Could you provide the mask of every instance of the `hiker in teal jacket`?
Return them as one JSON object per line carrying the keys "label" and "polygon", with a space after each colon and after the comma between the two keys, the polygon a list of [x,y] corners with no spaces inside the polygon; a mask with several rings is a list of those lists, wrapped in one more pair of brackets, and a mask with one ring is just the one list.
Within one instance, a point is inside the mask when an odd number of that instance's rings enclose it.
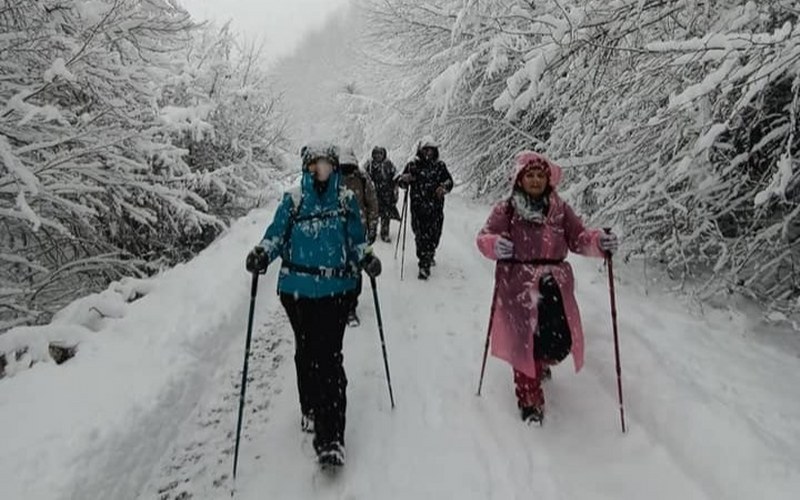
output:
{"label": "hiker in teal jacket", "polygon": [[295,356],[301,412],[301,425],[304,431],[315,433],[314,446],[321,465],[342,465],[344,461],[344,438],[347,379],[343,367],[342,342],[348,314],[362,269],[370,276],[380,275],[380,260],[366,251],[367,243],[358,203],[354,195],[342,185],[338,165],[338,151],[334,146],[326,144],[310,144],[301,150],[303,170],[300,187],[285,193],[261,242],[248,254],[246,266],[250,272],[264,273],[271,262],[280,257],[281,261],[278,283],[278,292],[295,334]]}
{"label": "hiker in teal jacket", "polygon": [[[268,227],[260,244],[265,250],[270,262],[281,256],[282,262],[278,283],[278,293],[293,294],[311,298],[324,297],[351,291],[356,288],[360,267],[367,244],[358,202],[352,192],[344,189],[337,166],[325,183],[320,183],[308,169],[308,160],[304,158],[304,168],[300,187],[285,193],[272,222]],[[304,267],[320,269],[329,274],[303,272]]]}

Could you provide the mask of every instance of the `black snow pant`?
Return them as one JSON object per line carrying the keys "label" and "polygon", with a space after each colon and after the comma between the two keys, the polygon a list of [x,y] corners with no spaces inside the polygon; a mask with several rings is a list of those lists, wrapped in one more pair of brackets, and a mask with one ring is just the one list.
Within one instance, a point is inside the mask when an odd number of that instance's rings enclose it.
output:
{"label": "black snow pant", "polygon": [[444,214],[443,210],[434,212],[411,210],[411,218],[412,230],[415,236],[416,252],[419,263],[419,267],[429,269],[435,256],[435,253],[439,245],[442,233],[444,218]]}
{"label": "black snow pant", "polygon": [[312,416],[315,430],[314,445],[317,454],[334,443],[344,444],[347,380],[343,365],[342,346],[348,311],[352,300],[352,295],[348,293],[317,299],[299,297],[289,294],[281,294],[280,298],[289,318],[295,337],[295,360],[300,403],[302,414]]}
{"label": "black snow pant", "polygon": [[379,207],[380,229],[380,237],[384,240],[388,240],[390,236],[390,226],[391,220],[396,220],[401,221],[401,215],[396,206],[397,201],[393,192],[378,197]]}
{"label": "black snow pant", "polygon": [[390,223],[392,219],[389,215],[382,214],[380,218],[380,238],[383,240],[388,240],[390,237]]}

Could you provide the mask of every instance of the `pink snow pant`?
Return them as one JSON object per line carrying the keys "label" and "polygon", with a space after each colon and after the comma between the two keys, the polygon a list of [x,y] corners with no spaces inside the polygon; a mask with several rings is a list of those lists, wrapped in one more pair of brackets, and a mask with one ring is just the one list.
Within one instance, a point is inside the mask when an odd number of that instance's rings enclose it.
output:
{"label": "pink snow pant", "polygon": [[519,371],[514,370],[515,393],[518,401],[518,408],[533,407],[543,408],[545,402],[544,397],[544,393],[541,386],[545,370],[551,363],[544,360],[536,360],[536,378],[532,378]]}

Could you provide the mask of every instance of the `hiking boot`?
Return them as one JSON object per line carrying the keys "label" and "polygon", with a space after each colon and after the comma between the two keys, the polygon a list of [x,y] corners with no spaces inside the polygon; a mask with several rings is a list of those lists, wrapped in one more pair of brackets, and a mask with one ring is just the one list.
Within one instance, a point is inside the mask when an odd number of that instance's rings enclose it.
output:
{"label": "hiking boot", "polygon": [[523,422],[529,425],[537,425],[541,426],[543,424],[544,412],[543,407],[537,406],[529,406],[520,408],[520,412]]}
{"label": "hiking boot", "polygon": [[418,279],[423,280],[427,280],[430,276],[430,268],[426,267],[420,267],[419,270]]}
{"label": "hiking boot", "polygon": [[319,465],[324,468],[335,468],[343,466],[345,463],[345,452],[343,444],[337,442],[333,442],[321,448],[317,456]]}

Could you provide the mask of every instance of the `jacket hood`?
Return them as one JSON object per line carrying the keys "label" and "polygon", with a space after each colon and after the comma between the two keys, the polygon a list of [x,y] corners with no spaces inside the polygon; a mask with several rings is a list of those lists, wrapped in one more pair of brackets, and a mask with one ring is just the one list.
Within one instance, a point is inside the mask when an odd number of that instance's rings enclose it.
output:
{"label": "jacket hood", "polygon": [[339,152],[337,147],[332,143],[321,141],[316,142],[312,142],[302,147],[300,151],[303,171],[312,163],[316,160],[323,158],[333,163],[334,169],[338,168],[339,162]]}
{"label": "jacket hood", "polygon": [[358,166],[358,159],[352,147],[345,147],[341,149],[339,157],[339,165],[351,165]]}
{"label": "jacket hood", "polygon": [[430,136],[426,136],[421,140],[419,141],[417,149],[417,156],[419,159],[423,159],[422,152],[423,148],[431,148],[435,150],[435,153],[433,161],[438,161],[439,157],[439,144]]}
{"label": "jacket hood", "polygon": [[549,186],[555,191],[563,176],[562,168],[543,155],[533,151],[526,150],[519,153],[515,157],[513,173],[511,180],[511,187],[512,193],[515,188],[522,174],[529,168],[537,167],[545,169],[549,175]]}

